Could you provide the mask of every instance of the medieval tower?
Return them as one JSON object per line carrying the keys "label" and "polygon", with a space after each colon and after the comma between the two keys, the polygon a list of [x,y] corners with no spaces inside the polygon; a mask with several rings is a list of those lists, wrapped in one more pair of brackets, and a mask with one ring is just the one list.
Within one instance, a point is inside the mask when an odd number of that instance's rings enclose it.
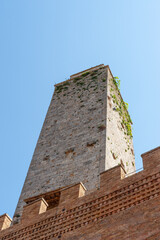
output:
{"label": "medieval tower", "polygon": [[122,160],[127,173],[135,171],[135,164],[133,150],[132,138],[130,128],[131,121],[125,105],[122,99],[116,83],[110,71],[108,66],[101,65],[71,76],[69,80],[56,85],[54,94],[49,107],[31,163],[24,185],[16,211],[15,218],[20,215],[24,205],[24,199],[79,182],[83,183],[89,192],[99,188],[99,179],[100,173],[119,164]]}
{"label": "medieval tower", "polygon": [[[145,231],[140,239],[160,239],[158,238],[147,238],[154,228],[160,222],[159,205],[159,182],[160,148],[155,149],[143,155],[144,165],[144,171],[135,174],[135,161],[132,138],[132,122],[127,109],[127,105],[123,100],[119,90],[119,82],[118,78],[113,77],[109,67],[102,64],[71,76],[67,81],[57,84],[39,137],[33,156],[16,209],[13,220],[11,225],[11,220],[7,214],[0,216],[0,239],[4,240],[23,239],[67,239],[80,240],[129,239],[133,239],[137,238],[138,231],[132,228],[139,229],[139,233]],[[150,227],[147,224],[155,219],[155,224]],[[126,228],[131,228],[130,233],[126,232]],[[159,235],[159,230],[153,232]],[[151,201],[149,206],[147,201]],[[155,167],[154,171],[150,171]]]}

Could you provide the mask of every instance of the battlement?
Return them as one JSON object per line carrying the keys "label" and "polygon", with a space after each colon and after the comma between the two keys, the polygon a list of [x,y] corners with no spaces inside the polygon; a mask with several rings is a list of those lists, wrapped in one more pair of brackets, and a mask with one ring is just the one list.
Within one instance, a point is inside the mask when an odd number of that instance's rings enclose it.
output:
{"label": "battlement", "polygon": [[7,215],[9,214],[4,214],[0,216],[0,230],[3,230],[8,228],[8,226],[9,228],[12,221],[12,219]]}
{"label": "battlement", "polygon": [[[157,227],[160,222],[160,147],[141,155],[143,158],[144,170],[134,174],[129,177],[125,178],[125,171],[123,165],[118,165],[100,174],[100,188],[97,190],[87,195],[87,190],[81,182],[53,192],[59,195],[59,202],[57,206],[50,208],[47,202],[52,194],[51,193],[45,198],[40,195],[36,200],[34,199],[26,200],[27,203],[23,209],[23,211],[20,223],[10,227],[8,221],[6,225],[6,217],[10,220],[7,214],[0,216],[0,226],[2,231],[0,233],[0,239],[4,240],[23,239],[70,239],[73,237],[78,240],[82,236],[86,239],[93,239],[92,237],[101,236],[101,240],[110,239],[115,239],[115,236],[119,236],[119,239],[128,239],[128,233],[125,228],[129,229],[130,233],[130,239],[134,239],[141,236],[148,236],[140,239],[157,239],[153,236],[160,236],[160,231]],[[124,221],[126,227],[123,228]]]}

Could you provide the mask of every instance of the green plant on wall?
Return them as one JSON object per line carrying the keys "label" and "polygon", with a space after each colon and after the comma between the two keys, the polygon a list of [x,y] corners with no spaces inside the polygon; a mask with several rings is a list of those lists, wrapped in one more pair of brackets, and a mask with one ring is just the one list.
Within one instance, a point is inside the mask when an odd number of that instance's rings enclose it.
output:
{"label": "green plant on wall", "polygon": [[127,102],[124,102],[126,108],[128,111],[128,106],[129,106]]}
{"label": "green plant on wall", "polygon": [[67,87],[71,84],[68,82],[66,82],[62,84],[58,86],[57,85],[55,91],[58,93],[62,92],[64,90],[65,91],[69,88]]}
{"label": "green plant on wall", "polygon": [[80,75],[83,77],[84,77],[90,74],[90,72],[85,72]]}
{"label": "green plant on wall", "polygon": [[120,80],[117,76],[113,78],[113,81],[115,85],[116,85],[119,90],[120,90]]}
{"label": "green plant on wall", "polygon": [[[111,96],[113,100],[113,101],[116,105],[115,111],[116,110],[118,112],[122,119],[122,120],[121,124],[124,129],[125,127],[125,134],[131,137],[132,139],[132,128],[131,126],[132,122],[130,116],[128,112],[128,103],[124,102],[122,98],[118,99],[116,96],[116,94],[111,94]],[[114,77],[112,80],[114,84],[119,91],[120,91],[120,81],[118,77]],[[113,89],[111,86],[112,91],[113,93]],[[117,94],[120,96],[120,93]]]}
{"label": "green plant on wall", "polygon": [[[98,76],[104,71],[99,71],[98,69],[90,72],[88,71],[82,73],[82,74],[78,76],[73,79],[73,83],[75,84],[73,87],[73,89],[76,89],[78,93],[78,98],[82,98],[86,91],[98,93],[99,86],[102,85],[98,83],[101,82],[99,81],[106,82],[106,78],[101,78],[101,80]],[[56,85],[55,93],[57,93],[57,96],[59,100],[60,98],[60,93],[63,93],[63,96],[67,96],[68,94],[67,89],[68,91],[69,87],[68,85],[72,84],[72,82],[67,82],[69,81],[65,82],[64,83],[57,86]],[[89,78],[88,81],[85,81],[85,77]],[[103,90],[101,91],[105,91],[105,90],[103,85]],[[98,100],[99,102],[102,100]],[[77,87],[78,85],[78,89]]]}

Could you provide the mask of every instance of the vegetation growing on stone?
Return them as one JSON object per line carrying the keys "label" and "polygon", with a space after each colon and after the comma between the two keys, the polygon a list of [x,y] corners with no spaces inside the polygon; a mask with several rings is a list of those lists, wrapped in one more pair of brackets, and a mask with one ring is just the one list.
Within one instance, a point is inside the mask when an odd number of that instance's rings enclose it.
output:
{"label": "vegetation growing on stone", "polygon": [[80,75],[83,77],[84,77],[90,74],[90,72],[85,72]]}
{"label": "vegetation growing on stone", "polygon": [[[99,71],[99,69],[95,70],[90,72],[89,71],[85,72],[78,76],[74,78],[73,77],[73,81],[68,81],[63,83],[63,84],[56,86],[55,93],[57,94],[57,98],[60,99],[61,95],[58,94],[63,93],[63,95],[64,97],[68,95],[70,93],[66,91],[70,88],[69,85],[71,85],[71,89],[74,90],[74,89],[76,90],[73,94],[79,93],[77,97],[81,99],[87,90],[88,91],[94,93],[94,91],[97,95],[99,87],[104,93],[105,89],[105,86],[102,84],[100,83],[106,82],[106,78],[100,78],[99,75],[103,73],[103,71]],[[103,104],[102,100],[98,99],[97,102],[101,102],[101,104]],[[87,82],[85,78],[86,77],[88,78]],[[80,108],[81,108],[85,105],[81,105]]]}
{"label": "vegetation growing on stone", "polygon": [[83,83],[82,81],[78,81],[77,84],[77,86],[83,86],[85,84],[83,80]]}
{"label": "vegetation growing on stone", "polygon": [[118,77],[117,76],[113,78],[113,82],[120,91],[120,81]]}
{"label": "vegetation growing on stone", "polygon": [[81,79],[81,77],[77,77],[76,78],[75,77],[73,81],[74,83]]}
{"label": "vegetation growing on stone", "polygon": [[92,79],[97,79],[97,76],[92,76]]}
{"label": "vegetation growing on stone", "polygon": [[[113,101],[116,105],[115,111],[116,110],[118,112],[122,119],[122,120],[121,124],[124,129],[124,126],[126,130],[125,133],[126,134],[131,137],[132,137],[132,130],[131,126],[132,122],[130,116],[128,112],[128,103],[124,102],[122,98],[118,99],[115,94],[111,94],[111,96],[113,100]],[[114,77],[112,80],[114,84],[118,89],[119,91],[120,87],[120,81],[118,77]],[[111,88],[112,90],[113,92],[113,88]]]}
{"label": "vegetation growing on stone", "polygon": [[71,84],[68,82],[66,82],[62,84],[57,86],[56,87],[55,91],[58,93],[62,92],[64,89],[65,91],[69,88],[67,87]]}
{"label": "vegetation growing on stone", "polygon": [[91,75],[92,76],[96,75],[98,71],[99,70],[96,70],[92,72]]}

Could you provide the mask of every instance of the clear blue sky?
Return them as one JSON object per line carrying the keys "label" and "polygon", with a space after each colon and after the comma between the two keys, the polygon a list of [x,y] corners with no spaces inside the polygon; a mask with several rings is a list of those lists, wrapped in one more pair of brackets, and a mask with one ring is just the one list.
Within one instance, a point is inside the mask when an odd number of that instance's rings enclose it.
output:
{"label": "clear blue sky", "polygon": [[136,157],[136,168],[142,167],[140,154],[160,145],[160,39],[160,0],[154,0],[50,0],[0,0],[0,79],[1,83],[0,92],[1,113],[0,124],[0,139],[1,153],[0,176],[1,188],[0,193],[0,215],[7,212],[12,218],[33,153],[51,98],[54,88],[54,84],[65,80],[72,74],[102,63],[109,64],[113,74],[121,79],[121,90],[124,100],[129,103],[129,110],[133,123],[134,144]]}

